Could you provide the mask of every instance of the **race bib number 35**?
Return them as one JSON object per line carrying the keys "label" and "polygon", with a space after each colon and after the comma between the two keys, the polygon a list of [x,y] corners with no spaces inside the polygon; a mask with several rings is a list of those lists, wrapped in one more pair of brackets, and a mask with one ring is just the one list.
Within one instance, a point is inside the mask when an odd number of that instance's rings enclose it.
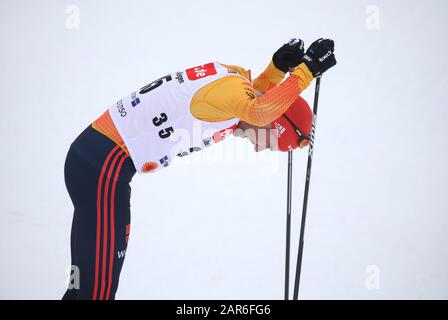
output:
{"label": "race bib number 35", "polygon": [[187,76],[189,80],[197,80],[208,76],[217,74],[216,67],[215,69],[214,63],[207,63],[209,64],[202,65],[188,69],[186,71]]}

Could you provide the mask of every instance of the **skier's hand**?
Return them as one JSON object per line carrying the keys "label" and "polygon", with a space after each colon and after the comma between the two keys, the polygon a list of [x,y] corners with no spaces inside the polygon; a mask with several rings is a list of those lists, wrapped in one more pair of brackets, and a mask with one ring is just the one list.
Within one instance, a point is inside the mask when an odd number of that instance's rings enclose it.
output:
{"label": "skier's hand", "polygon": [[311,44],[307,50],[303,58],[303,62],[307,65],[308,69],[310,70],[314,77],[316,77],[322,74],[327,70],[337,64],[336,59],[334,53],[334,41],[330,39],[326,39],[320,38]]}
{"label": "skier's hand", "polygon": [[276,68],[284,72],[284,73],[289,72],[290,68],[294,68],[301,62],[304,55],[304,44],[303,40],[296,38],[292,38],[289,42],[285,44],[274,53],[272,60]]}

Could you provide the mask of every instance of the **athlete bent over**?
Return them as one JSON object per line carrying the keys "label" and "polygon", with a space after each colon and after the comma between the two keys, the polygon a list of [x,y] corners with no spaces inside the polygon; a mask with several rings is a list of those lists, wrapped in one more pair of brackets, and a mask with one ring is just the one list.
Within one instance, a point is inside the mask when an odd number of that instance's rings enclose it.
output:
{"label": "athlete bent over", "polygon": [[[252,81],[250,71],[241,67],[213,62],[166,75],[133,92],[129,96],[122,98],[83,131],[70,146],[65,163],[65,183],[74,206],[71,236],[71,263],[79,269],[79,286],[69,286],[62,299],[114,299],[130,233],[130,182],[136,172],[143,173],[154,172],[168,166],[174,158],[207,148],[219,142],[232,133],[236,136],[247,137],[255,146],[256,152],[268,148],[274,151],[287,151],[306,146],[311,128],[312,113],[307,103],[298,95],[309,86],[313,78],[321,74],[336,64],[333,41],[329,39],[317,39],[304,53],[303,40],[293,39],[275,52],[271,61],[263,73]],[[174,137],[182,133],[193,134],[199,126],[201,135],[180,143]],[[267,139],[261,139],[261,131],[268,129]],[[288,72],[289,76],[282,82]]]}

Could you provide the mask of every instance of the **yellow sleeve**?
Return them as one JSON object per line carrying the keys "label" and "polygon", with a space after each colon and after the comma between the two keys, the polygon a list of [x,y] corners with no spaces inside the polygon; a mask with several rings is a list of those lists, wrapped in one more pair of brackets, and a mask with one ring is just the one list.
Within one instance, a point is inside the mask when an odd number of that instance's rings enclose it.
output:
{"label": "yellow sleeve", "polygon": [[251,74],[251,70],[248,70],[240,66],[234,65],[220,64],[223,66],[228,69],[237,73],[241,75],[247,79],[251,82],[252,82]]}
{"label": "yellow sleeve", "polygon": [[256,78],[252,81],[251,75],[251,71],[243,68],[239,66],[234,65],[220,64],[228,69],[232,70],[246,78],[252,83],[254,88],[259,92],[264,93],[268,90],[280,83],[285,77],[285,73],[282,71],[276,68],[272,61],[271,61],[264,71]]}
{"label": "yellow sleeve", "polygon": [[221,121],[236,118],[256,126],[264,126],[270,123],[282,115],[296,99],[299,94],[312,82],[313,76],[306,66],[302,62],[290,75],[284,82],[270,89],[262,96],[257,98],[254,86],[244,78],[236,75],[230,75],[210,83],[198,90],[192,99],[190,107],[191,112],[195,117],[204,121]]}
{"label": "yellow sleeve", "polygon": [[253,85],[255,89],[262,93],[264,93],[278,84],[283,80],[285,76],[284,72],[276,68],[272,61],[271,61],[267,67],[258,77],[253,80]]}

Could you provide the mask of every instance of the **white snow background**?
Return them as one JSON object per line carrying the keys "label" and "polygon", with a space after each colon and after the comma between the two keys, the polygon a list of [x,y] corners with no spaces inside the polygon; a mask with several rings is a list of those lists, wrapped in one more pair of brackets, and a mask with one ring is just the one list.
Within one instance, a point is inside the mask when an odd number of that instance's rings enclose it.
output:
{"label": "white snow background", "polygon": [[[447,125],[448,121],[447,19],[448,3],[441,0],[247,1],[110,1],[100,0],[46,1],[0,0],[0,84],[1,102],[0,133],[2,140],[0,223],[0,299],[61,299],[65,289],[70,258],[69,237],[73,208],[63,180],[64,159],[70,144],[85,127],[121,97],[167,73],[213,61],[244,66],[257,75],[266,67],[275,51],[292,37],[304,38],[307,46],[318,37],[334,38],[338,65],[322,77],[303,261],[301,299],[448,299]],[[283,299],[284,279],[287,155],[266,151],[255,155],[249,142],[232,137],[205,151],[177,160],[167,169],[148,175],[136,175],[132,183],[132,228],[130,241],[117,295],[117,299]],[[294,152],[293,221],[291,279],[294,274],[306,163],[306,150]],[[312,104],[314,82],[303,95]]]}

